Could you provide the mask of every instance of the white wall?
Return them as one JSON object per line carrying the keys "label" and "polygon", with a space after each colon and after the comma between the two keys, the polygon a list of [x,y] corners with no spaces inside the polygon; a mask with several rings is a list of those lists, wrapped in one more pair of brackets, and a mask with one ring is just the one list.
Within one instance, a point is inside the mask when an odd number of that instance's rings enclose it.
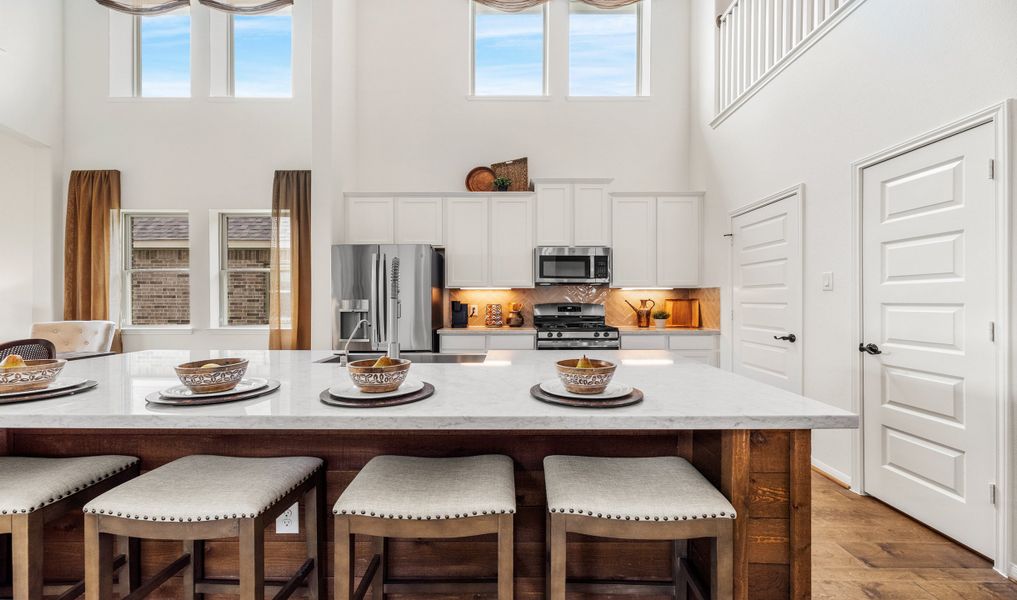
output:
{"label": "white wall", "polygon": [[61,277],[62,240],[60,187],[63,132],[63,55],[62,0],[4,0],[0,5],[0,153],[0,211],[4,221],[0,237],[22,252],[14,269],[22,272],[20,277],[5,277],[0,286],[0,306],[17,305],[0,326],[0,340],[27,336],[32,321],[51,320],[60,312],[62,288],[55,284]]}
{"label": "white wall", "polygon": [[616,190],[687,190],[689,108],[688,77],[687,0],[652,0],[652,98],[623,101],[567,101],[567,0],[550,0],[550,101],[468,101],[470,62],[469,6],[465,0],[362,0],[358,5],[358,190],[463,190],[465,174],[473,167],[528,155],[531,177],[614,177]]}
{"label": "white wall", "polygon": [[[855,409],[851,395],[852,361],[859,341],[851,326],[853,283],[851,247],[851,162],[1017,95],[1017,44],[1017,4],[1011,0],[869,0],[715,130],[708,125],[713,115],[713,66],[714,0],[696,0],[692,11],[694,128],[692,134],[692,187],[709,190],[707,270],[726,280],[724,301],[730,302],[729,245],[719,236],[729,230],[727,211],[799,183],[805,183],[805,332],[805,395],[848,409]],[[853,473],[854,435],[846,431],[816,433],[814,437],[814,458],[848,477]],[[834,271],[836,287],[833,292],[821,292],[821,272]]]}
{"label": "white wall", "polygon": [[108,10],[93,2],[75,1],[65,3],[66,21],[75,25],[66,32],[66,88],[72,91],[66,102],[66,169],[119,169],[122,173],[122,204],[124,209],[185,209],[190,211],[191,263],[191,317],[194,335],[125,334],[125,349],[194,347],[225,348],[266,348],[267,333],[229,333],[214,330],[209,317],[210,258],[209,253],[209,209],[270,208],[273,176],[276,169],[311,169],[311,143],[310,40],[312,3],[308,0],[297,0],[294,9],[294,96],[293,100],[266,99],[209,99],[209,10],[195,3],[192,7],[192,99],[109,99],[108,94]]}

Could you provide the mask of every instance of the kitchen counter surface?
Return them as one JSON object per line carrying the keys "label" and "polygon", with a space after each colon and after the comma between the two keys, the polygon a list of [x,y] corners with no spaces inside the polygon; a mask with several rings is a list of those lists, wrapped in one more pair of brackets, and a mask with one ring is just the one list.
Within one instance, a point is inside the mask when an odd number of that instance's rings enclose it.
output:
{"label": "kitchen counter surface", "polygon": [[653,327],[647,328],[641,328],[634,326],[617,326],[622,335],[679,335],[702,336],[719,336],[721,333],[719,329],[711,329],[701,328],[695,329],[689,328],[671,327],[663,329],[657,329]]}
{"label": "kitchen counter surface", "polygon": [[520,327],[509,327],[505,326],[496,328],[490,328],[482,326],[472,326],[464,328],[443,328],[438,330],[438,335],[486,335],[490,334],[499,335],[534,335],[537,330],[533,327],[524,326]]}
{"label": "kitchen counter surface", "polygon": [[[118,355],[68,363],[62,376],[96,379],[100,386],[80,395],[34,402],[0,405],[0,428],[188,429],[331,430],[561,430],[792,429],[857,428],[859,417],[847,411],[664,351],[607,350],[592,352],[591,356],[619,363],[615,380],[643,389],[646,398],[641,404],[609,410],[565,407],[546,404],[529,397],[529,388],[540,381],[556,378],[554,362],[577,354],[563,351],[491,351],[482,364],[414,364],[411,375],[433,384],[438,391],[430,399],[402,406],[371,409],[348,409],[321,404],[319,394],[328,387],[348,381],[344,369],[335,365],[314,362],[332,355],[327,351],[249,351],[193,353],[187,351],[161,350]],[[251,360],[247,376],[276,378],[282,382],[281,390],[271,395],[243,402],[197,407],[172,407],[147,405],[145,396],[178,383],[172,366],[189,361],[236,355]]]}

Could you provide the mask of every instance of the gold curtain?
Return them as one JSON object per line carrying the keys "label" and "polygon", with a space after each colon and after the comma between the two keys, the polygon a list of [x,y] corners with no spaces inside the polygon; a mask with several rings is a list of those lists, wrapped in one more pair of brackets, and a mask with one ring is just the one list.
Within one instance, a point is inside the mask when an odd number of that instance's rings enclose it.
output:
{"label": "gold curtain", "polygon": [[284,350],[311,349],[311,286],[310,241],[311,205],[311,171],[276,171],[273,186],[269,334],[269,349]]}
{"label": "gold curtain", "polygon": [[95,0],[101,5],[116,11],[136,15],[154,15],[164,13],[184,7],[189,6],[191,0]]}
{"label": "gold curtain", "polygon": [[111,319],[110,302],[110,276],[111,232],[118,217],[121,204],[121,191],[120,172],[116,170],[94,170],[90,171],[72,171],[69,181],[65,232],[64,291],[64,320],[107,320]]}
{"label": "gold curtain", "polygon": [[210,8],[234,14],[260,14],[274,11],[293,4],[293,0],[199,0],[200,3]]}
{"label": "gold curtain", "polygon": [[[547,3],[550,0],[474,0],[477,2],[486,6],[507,12],[518,12]],[[613,9],[631,5],[641,0],[579,0],[594,7],[605,9]],[[201,0],[203,3],[207,0]]]}

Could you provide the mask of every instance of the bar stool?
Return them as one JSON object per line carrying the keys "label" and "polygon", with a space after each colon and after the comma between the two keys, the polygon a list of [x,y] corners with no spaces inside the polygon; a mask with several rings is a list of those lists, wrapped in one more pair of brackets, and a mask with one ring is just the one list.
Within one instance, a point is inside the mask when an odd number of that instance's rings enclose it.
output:
{"label": "bar stool", "polygon": [[[324,520],[319,518],[324,509],[324,474],[321,459],[304,457],[254,458],[195,455],[179,459],[146,473],[99,496],[85,506],[86,600],[110,600],[112,592],[108,566],[112,559],[112,536],[117,535],[139,538],[183,541],[183,554],[130,594],[131,600],[143,598],[179,571],[183,574],[185,599],[192,599],[199,593],[238,593],[243,600],[262,600],[265,594],[264,565],[264,533],[266,527],[295,502],[303,498],[307,558],[297,572],[285,583],[271,586],[277,600],[288,598],[305,580],[310,600],[317,600],[323,587],[322,551]],[[204,540],[239,537],[239,582],[204,579]]]}
{"label": "bar stool", "polygon": [[[0,534],[11,534],[13,597],[17,600],[41,600],[44,593],[60,594],[62,598],[73,598],[81,594],[85,585],[81,582],[68,586],[44,587],[43,574],[43,534],[45,525],[82,506],[96,496],[136,476],[139,471],[139,461],[136,457],[111,455],[67,458],[0,457]],[[108,565],[110,578],[133,557],[127,548],[124,554]],[[136,582],[138,564],[136,560],[130,560],[130,579]],[[129,586],[128,577],[121,577],[122,582]]]}
{"label": "bar stool", "polygon": [[[733,596],[733,525],[736,515],[731,503],[687,461],[678,457],[632,458],[600,458],[569,456],[550,456],[543,459],[548,510],[547,533],[548,541],[547,600],[565,600],[567,589],[592,593],[636,593],[655,583],[626,583],[599,581],[576,583],[566,582],[566,537],[569,532],[608,538],[640,540],[670,540],[674,542],[673,567],[673,596],[679,600],[684,600],[690,587],[700,600],[730,600]],[[690,568],[687,558],[687,539],[710,538],[712,560],[709,593]]]}
{"label": "bar stool", "polygon": [[[456,458],[425,458],[394,456],[378,456],[369,461],[342,494],[332,510],[335,517],[335,600],[363,600],[370,586],[375,600],[382,600],[385,593],[416,595],[432,593],[449,594],[497,592],[498,600],[511,600],[513,596],[513,516],[516,510],[513,462],[510,458],[498,454]],[[386,577],[386,538],[458,538],[484,534],[498,534],[498,580],[394,580]],[[358,588],[353,590],[355,557],[354,534],[375,536],[375,553]]]}

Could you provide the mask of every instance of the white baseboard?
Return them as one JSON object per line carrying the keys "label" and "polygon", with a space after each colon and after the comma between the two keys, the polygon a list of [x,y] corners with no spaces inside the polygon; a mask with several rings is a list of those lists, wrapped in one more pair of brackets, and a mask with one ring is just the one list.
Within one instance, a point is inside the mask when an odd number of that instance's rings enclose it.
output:
{"label": "white baseboard", "polygon": [[1006,576],[1011,580],[1017,582],[1017,564],[1011,563],[1009,565],[1008,573],[1001,573]]}
{"label": "white baseboard", "polygon": [[811,461],[812,466],[816,469],[836,480],[845,484],[850,487],[852,484],[852,479],[850,475],[832,467],[813,457]]}

